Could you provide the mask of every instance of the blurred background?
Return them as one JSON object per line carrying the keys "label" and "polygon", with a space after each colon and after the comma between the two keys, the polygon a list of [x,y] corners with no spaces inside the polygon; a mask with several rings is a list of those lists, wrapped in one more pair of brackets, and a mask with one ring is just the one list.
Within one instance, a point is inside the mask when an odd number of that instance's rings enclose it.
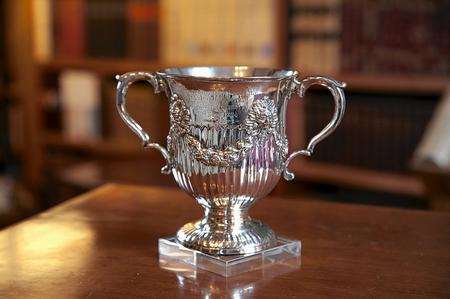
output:
{"label": "blurred background", "polygon": [[[153,71],[171,66],[196,65],[246,65],[297,69],[302,77],[315,74],[332,76],[347,83],[347,110],[343,122],[336,132],[320,144],[312,158],[296,160],[292,165],[297,177],[295,182],[281,182],[274,192],[277,196],[302,200],[320,200],[446,211],[450,209],[450,94],[447,90],[450,80],[450,1],[353,0],[60,0],[0,0],[0,53],[0,228],[107,182],[117,182],[175,187],[173,179],[159,173],[163,160],[156,151],[142,149],[138,140],[120,120],[115,110],[115,75],[134,70]],[[332,115],[332,99],[326,90],[314,89],[301,101],[294,96],[288,110],[288,132],[291,150],[300,148],[326,124]],[[129,111],[158,142],[164,144],[168,128],[168,107],[166,98],[154,94],[149,85],[135,84],[129,94]]]}

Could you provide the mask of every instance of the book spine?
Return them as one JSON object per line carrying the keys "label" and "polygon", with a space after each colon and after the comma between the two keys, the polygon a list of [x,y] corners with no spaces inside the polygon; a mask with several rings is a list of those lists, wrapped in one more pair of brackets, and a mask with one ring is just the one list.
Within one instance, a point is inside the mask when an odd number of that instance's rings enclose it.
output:
{"label": "book spine", "polygon": [[128,0],[126,8],[127,24],[127,57],[134,59],[147,60],[156,60],[158,57],[159,48],[158,50],[158,27],[159,11],[158,2],[155,0]]}
{"label": "book spine", "polygon": [[100,99],[101,99],[100,88],[100,78],[93,73],[86,71],[67,70],[61,73],[59,77],[59,81],[61,104],[63,115],[63,133],[66,138],[73,140],[82,139],[87,140],[91,140],[99,138],[101,134]]}
{"label": "book spine", "polygon": [[253,64],[254,65],[262,67],[273,67],[277,65],[277,53],[276,49],[277,41],[277,23],[275,14],[276,10],[276,1],[269,0],[258,1],[258,7],[254,6],[254,11],[258,12],[254,16],[254,24],[256,24],[255,28],[263,28],[259,33],[255,35],[254,45]]}
{"label": "book spine", "polygon": [[37,60],[42,61],[46,61],[50,59],[53,55],[54,42],[53,39],[53,25],[52,4],[52,0],[32,0],[33,18],[33,24],[34,46],[34,54]]}
{"label": "book spine", "polygon": [[125,2],[120,0],[111,0],[107,1],[97,0],[90,0],[86,2],[86,21],[87,43],[87,54],[91,57],[97,57],[116,58],[125,57],[126,53],[126,29],[125,6]]}
{"label": "book spine", "polygon": [[58,1],[54,1],[54,16],[55,50],[57,57],[79,58],[85,56],[85,19],[84,21],[85,13],[85,0],[60,0]]}
{"label": "book spine", "polygon": [[[215,3],[212,3],[215,1],[200,0],[196,1],[182,0],[180,6],[179,5],[180,11],[177,15],[185,15],[180,20],[180,30],[178,31],[181,36],[179,40],[179,46],[176,50],[180,59],[177,61],[181,64],[212,64],[210,40],[212,31],[211,17],[213,13],[209,12]],[[198,32],[202,32],[204,34],[198,34]],[[203,28],[209,28],[206,30]]]}
{"label": "book spine", "polygon": [[[180,0],[165,0],[161,2],[161,16],[160,42],[161,40],[160,56],[167,64],[180,65],[194,63],[196,55],[195,54],[199,49],[199,39],[205,34],[199,34],[193,27],[195,18],[202,19],[202,10],[201,0],[196,1]],[[206,27],[205,20],[203,20],[203,26]],[[194,10],[195,6],[199,8]],[[197,57],[201,55],[198,53]]]}
{"label": "book spine", "polygon": [[252,40],[254,27],[252,27],[254,20],[254,12],[252,11],[254,8],[254,3],[250,0],[244,0],[242,1],[238,1],[240,8],[238,8],[239,19],[240,21],[237,28],[240,28],[239,33],[237,36],[237,40],[238,48],[237,55],[239,62],[245,64],[252,58],[254,51],[254,41]]}
{"label": "book spine", "polygon": [[160,20],[159,33],[160,38],[159,40],[160,44],[159,51],[159,56],[162,61],[169,63],[173,61],[174,53],[175,44],[176,40],[173,39],[174,31],[174,26],[175,24],[173,19],[174,17],[173,7],[172,2],[175,0],[166,0],[160,2],[160,12],[161,16]]}
{"label": "book spine", "polygon": [[239,64],[236,60],[236,37],[238,34],[237,25],[236,27],[237,19],[237,0],[231,0],[229,1],[222,1],[223,9],[225,11],[229,11],[229,18],[225,19],[223,24],[226,29],[223,32],[223,36],[222,41],[223,39],[223,62],[228,65]]}
{"label": "book spine", "polygon": [[290,21],[291,42],[291,55],[290,59],[292,66],[301,70],[311,73],[315,73],[332,74],[340,71],[341,37],[341,0],[317,1],[302,1],[298,0],[292,2],[292,17]]}

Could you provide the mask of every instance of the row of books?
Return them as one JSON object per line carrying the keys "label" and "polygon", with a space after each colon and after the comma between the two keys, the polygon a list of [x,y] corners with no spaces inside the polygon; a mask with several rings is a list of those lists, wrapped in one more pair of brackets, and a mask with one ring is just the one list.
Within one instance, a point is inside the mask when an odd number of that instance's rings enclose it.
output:
{"label": "row of books", "polygon": [[229,0],[225,1],[217,0],[165,0],[161,2],[164,15],[161,29],[162,59],[177,64],[246,64],[262,66],[273,66],[277,64],[278,43],[277,36],[277,8],[279,4],[277,0]]}
{"label": "row of books", "polygon": [[279,3],[275,0],[230,0],[224,1],[216,0],[125,0],[35,0],[34,6],[36,45],[38,58],[45,60],[54,56],[75,58],[90,57],[128,58],[145,60],[158,59],[171,64],[251,64],[263,66],[274,66],[277,62],[277,7]]}
{"label": "row of books", "polygon": [[[365,94],[352,94],[351,103],[347,106],[344,119],[337,130],[319,145],[320,149],[311,158],[316,161],[339,164],[384,171],[397,172],[408,172],[410,168],[410,163],[414,153],[437,106],[437,98],[424,96],[404,96],[400,95],[390,96],[369,95]],[[307,140],[319,132],[332,116],[334,108],[330,104],[329,94],[325,92],[308,95],[312,97],[305,102],[305,132]]]}
{"label": "row of books", "polygon": [[54,56],[68,58],[92,57],[97,58],[122,58],[154,60],[158,58],[159,32],[159,6],[157,0],[38,0],[33,1],[34,15],[35,42],[36,54],[40,60],[47,60]]}
{"label": "row of books", "polygon": [[[169,64],[250,64],[262,66],[272,66],[278,64],[279,51],[277,9],[280,4],[274,0],[230,0],[226,1],[212,0],[106,0],[34,0],[34,12],[37,56],[45,60],[53,56],[64,57],[108,57],[150,60],[159,59]],[[449,0],[428,1],[336,0],[291,0],[290,37],[290,65],[303,70],[324,73],[347,72],[379,73],[394,72],[446,75],[450,74],[450,26],[448,20]]]}
{"label": "row of books", "polygon": [[390,1],[374,0],[291,0],[290,35],[290,59],[293,66],[320,73],[350,72],[355,73],[397,73],[443,75],[450,75],[450,23],[447,18],[450,10],[450,1],[446,0],[426,1],[410,1],[394,0]]}
{"label": "row of books", "polygon": [[342,39],[343,71],[373,73],[396,72],[421,74],[450,75],[450,24],[449,19],[450,1],[446,0],[424,1],[411,1],[393,0],[389,1],[353,0],[345,0],[343,7],[343,34]]}

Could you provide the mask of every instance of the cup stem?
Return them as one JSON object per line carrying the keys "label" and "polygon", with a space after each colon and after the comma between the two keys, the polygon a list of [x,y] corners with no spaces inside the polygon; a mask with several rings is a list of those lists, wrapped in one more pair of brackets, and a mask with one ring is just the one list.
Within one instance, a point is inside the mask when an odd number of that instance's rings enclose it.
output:
{"label": "cup stem", "polygon": [[202,220],[202,224],[210,226],[212,228],[216,228],[225,231],[229,232],[234,231],[241,230],[245,222],[251,219],[248,214],[248,208],[224,207],[205,207],[204,217]]}

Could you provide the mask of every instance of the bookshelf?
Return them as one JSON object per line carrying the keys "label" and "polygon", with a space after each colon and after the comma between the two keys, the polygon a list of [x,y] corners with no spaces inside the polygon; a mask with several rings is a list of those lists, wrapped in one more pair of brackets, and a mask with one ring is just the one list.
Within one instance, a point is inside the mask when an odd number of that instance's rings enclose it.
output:
{"label": "bookshelf", "polygon": [[[47,20],[36,22],[36,17],[49,16],[48,12],[42,12],[33,0],[20,1],[7,3],[8,28],[14,28],[9,33],[11,41],[8,45],[9,51],[16,54],[13,60],[16,77],[14,81],[23,115],[21,121],[24,125],[20,132],[23,142],[16,151],[23,162],[24,179],[33,191],[39,191],[43,179],[42,175],[43,171],[50,164],[49,152],[57,152],[68,157],[68,161],[81,155],[90,159],[101,159],[113,157],[127,158],[140,158],[147,157],[160,159],[141,148],[138,141],[132,144],[118,140],[113,140],[103,137],[89,141],[68,140],[62,132],[47,131],[43,124],[44,115],[43,106],[44,98],[47,91],[54,88],[59,74],[66,70],[84,70],[93,72],[103,80],[112,80],[115,75],[138,69],[155,70],[170,66],[194,65],[190,62],[173,64],[157,59],[109,58],[92,58],[86,57],[70,58],[57,55],[57,48],[50,57],[46,53],[48,46],[43,51],[35,49],[35,45],[42,45],[42,39],[47,38],[46,33],[42,34],[42,27],[36,28],[36,24],[40,25],[49,23]],[[273,1],[275,8],[275,33],[274,38],[278,45],[275,50],[275,65],[282,68],[286,63],[287,46],[286,41],[286,22],[287,10],[286,1]],[[61,23],[53,23],[59,26],[55,36],[61,38],[69,27],[60,28]],[[44,0],[46,6],[56,4],[60,10],[62,1]],[[79,7],[80,3],[70,2],[72,10],[74,5]],[[140,5],[145,2],[136,1],[135,5]],[[80,18],[78,14],[70,18]],[[66,47],[73,44],[68,43],[63,46]],[[133,1],[123,2],[127,4]],[[61,22],[61,19],[55,21]]]}
{"label": "bookshelf", "polygon": [[157,61],[152,62],[146,61],[121,60],[113,59],[82,59],[84,58],[76,59],[55,58],[48,61],[38,63],[39,71],[45,73],[57,73],[66,69],[79,69],[93,71],[100,75],[109,76],[120,74],[133,70],[139,69],[150,70],[157,70],[164,67],[164,63]]}
{"label": "bookshelf", "polygon": [[347,87],[346,90],[351,91],[381,93],[396,93],[419,94],[435,94],[439,95],[443,92],[450,81],[450,77],[441,76],[417,75],[372,75],[364,74],[364,75],[353,73],[339,73],[332,76],[339,80],[347,83]]}
{"label": "bookshelf", "polygon": [[[293,163],[293,168],[297,175],[298,179],[308,182],[322,182],[342,186],[360,188],[380,192],[385,192],[416,197],[422,197],[425,193],[424,186],[420,178],[412,174],[410,175],[363,169],[355,167],[344,166],[304,160],[299,163]],[[347,91],[360,91],[378,93],[412,93],[439,94],[443,92],[449,79],[444,77],[424,76],[420,77],[414,76],[383,76],[348,74],[342,74],[334,76],[348,84]],[[144,69],[153,70],[165,67],[164,63],[156,62],[120,61],[102,59],[86,59],[82,60],[62,59],[56,59],[38,65],[42,73],[57,73],[65,69],[81,69],[90,70],[107,77],[134,69]],[[149,154],[137,146],[131,146],[117,142],[106,141],[100,140],[96,142],[76,142],[67,140],[61,135],[49,135],[45,138],[47,147],[66,152],[80,151],[91,155],[104,157],[108,156],[143,157]]]}
{"label": "bookshelf", "polygon": [[[112,79],[114,75],[134,70],[156,70],[173,65],[161,59],[143,60],[124,58],[67,58],[55,56],[45,60],[36,57],[27,49],[32,48],[33,0],[11,2],[8,9],[12,12],[9,22],[11,28],[15,28],[11,35],[14,39],[10,50],[17,54],[16,58],[18,77],[15,87],[27,119],[24,131],[25,136],[31,136],[22,147],[24,151],[24,166],[27,179],[37,190],[42,179],[41,174],[48,158],[46,154],[48,150],[57,151],[69,157],[81,153],[86,156],[95,158],[110,157],[148,157],[148,152],[139,147],[138,140],[132,145],[115,140],[100,139],[92,141],[74,141],[66,139],[62,133],[47,132],[42,126],[42,97],[49,87],[43,78],[55,77],[65,70],[74,69],[92,71],[103,79]],[[412,174],[398,174],[346,166],[338,166],[334,164],[301,160],[292,164],[298,178],[304,181],[322,182],[339,185],[414,196],[423,196],[424,190],[422,182]],[[344,72],[336,72],[327,74],[347,83],[347,93],[360,92],[380,94],[427,94],[438,95],[442,93],[450,78],[443,76],[419,75],[373,75]],[[288,0],[276,1],[275,17],[277,46],[275,67],[288,67],[289,38],[288,21]],[[311,75],[316,72],[299,70],[302,76]],[[178,63],[176,66],[190,65],[194,63]],[[295,135],[303,135],[300,131]],[[26,19],[27,23],[19,21]]]}
{"label": "bookshelf", "polygon": [[[408,195],[414,197],[424,197],[425,191],[422,179],[413,174],[405,163],[423,132],[424,121],[431,118],[431,109],[450,82],[448,56],[448,17],[440,12],[448,10],[445,3],[420,1],[413,3],[406,2],[359,0],[337,1],[323,1],[291,0],[290,5],[289,43],[291,48],[289,59],[289,64],[305,68],[304,74],[327,74],[347,83],[347,112],[339,129],[319,146],[312,160],[296,162],[292,166],[302,180],[327,183],[338,186],[360,188],[382,192]],[[299,124],[307,136],[325,123],[323,115],[330,112],[322,94],[314,95],[312,91],[302,108],[303,124]],[[369,147],[358,147],[358,141],[364,141]],[[420,39],[415,35],[420,30]],[[353,151],[348,148],[358,149]]]}

